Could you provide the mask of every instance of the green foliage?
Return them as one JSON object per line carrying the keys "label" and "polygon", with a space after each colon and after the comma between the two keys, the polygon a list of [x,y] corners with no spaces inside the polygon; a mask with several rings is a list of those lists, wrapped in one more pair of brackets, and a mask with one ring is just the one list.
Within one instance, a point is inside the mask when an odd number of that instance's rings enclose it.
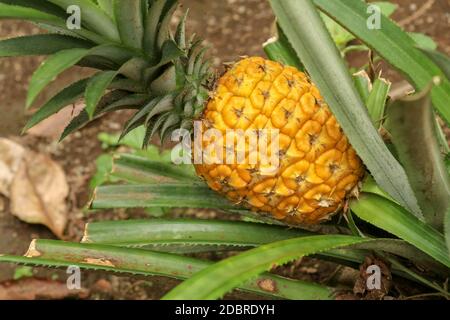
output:
{"label": "green foliage", "polygon": [[[207,300],[220,298],[231,289],[261,273],[277,266],[299,258],[303,256],[335,248],[363,242],[367,240],[356,237],[332,235],[320,236],[305,237],[279,241],[267,244],[221,261],[197,273],[192,277],[171,291],[163,298],[168,300],[199,299]],[[314,299],[320,299],[316,295]]]}
{"label": "green foliage", "polygon": [[278,22],[286,34],[297,54],[305,65],[313,80],[317,85],[327,103],[343,129],[352,145],[377,182],[394,198],[418,217],[422,218],[422,214],[403,168],[391,154],[382,140],[365,110],[364,104],[355,88],[343,61],[332,41],[316,10],[310,0],[287,0],[283,2],[271,1],[272,7],[278,18]]}
{"label": "green foliage", "polygon": [[411,184],[424,214],[426,221],[437,229],[442,230],[445,214],[450,208],[450,178],[448,174],[441,154],[441,150],[437,136],[435,117],[431,105],[428,90],[419,94],[411,96],[395,102],[388,108],[388,129],[400,160],[406,171]]}
{"label": "green foliage", "polygon": [[384,121],[385,110],[391,83],[385,79],[379,77],[375,79],[375,80],[372,86],[372,90],[367,98],[366,105],[373,123],[376,128],[380,128]]}
{"label": "green foliage", "polygon": [[[74,265],[84,269],[93,270],[99,270],[118,273],[125,273],[134,275],[153,276],[164,276],[177,279],[185,279],[212,264],[212,262],[189,257],[161,252],[154,252],[140,249],[122,248],[111,246],[92,244],[80,244],[49,240],[37,240],[32,242],[29,253],[24,257],[4,255],[0,256],[0,262],[8,262],[39,266],[46,266],[67,268]],[[314,297],[325,299],[332,295],[332,290],[324,286],[299,280],[293,280],[266,273],[257,278],[242,285],[239,289],[269,297],[287,299],[310,299]],[[261,289],[259,285],[260,281],[268,281],[276,286],[280,290],[272,291]]]}
{"label": "green foliage", "polygon": [[[369,15],[367,12],[367,5],[359,0],[343,0],[339,1],[317,0],[313,0],[314,4],[322,11],[348,30],[376,52],[390,64],[404,74],[419,91],[425,88],[432,80],[436,76],[443,76],[442,70],[430,59],[415,46],[417,46],[413,39],[397,25],[382,14],[381,19],[381,29],[371,29],[367,28],[367,20]],[[447,123],[450,124],[450,110],[447,103],[450,99],[450,82],[445,79],[439,85],[434,87],[431,94],[433,105]]]}
{"label": "green foliage", "polygon": [[89,184],[91,189],[93,190],[99,186],[108,182],[114,182],[111,177],[110,174],[112,170],[113,164],[113,158],[111,155],[107,154],[101,154],[96,160],[96,173],[91,179]]}
{"label": "green foliage", "polygon": [[14,280],[18,280],[24,278],[33,277],[33,268],[28,266],[20,266],[22,267],[18,267],[15,269],[13,278]]}
{"label": "green foliage", "polygon": [[441,263],[448,268],[450,268],[450,258],[445,245],[444,236],[439,232],[429,225],[419,220],[400,206],[384,198],[374,194],[362,194],[358,200],[352,200],[351,208],[358,217],[378,227],[391,233],[415,246]]}

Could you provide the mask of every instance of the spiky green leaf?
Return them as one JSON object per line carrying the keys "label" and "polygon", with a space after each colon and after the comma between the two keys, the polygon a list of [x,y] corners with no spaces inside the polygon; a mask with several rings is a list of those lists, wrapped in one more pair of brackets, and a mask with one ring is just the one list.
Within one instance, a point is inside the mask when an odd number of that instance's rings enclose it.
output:
{"label": "spiky green leaf", "polygon": [[212,191],[207,186],[201,186],[193,187],[192,183],[190,184],[176,183],[178,184],[159,184],[137,185],[116,185],[99,187],[96,192],[92,205],[92,209],[101,209],[122,207],[123,208],[150,207],[174,207],[172,206],[200,208],[236,209],[237,207],[223,197]]}
{"label": "spiky green leaf", "polygon": [[[371,14],[374,13],[367,9],[369,4],[359,0],[342,0],[338,1],[320,0],[313,0],[314,4],[321,10],[348,30],[374,50],[388,62],[404,74],[414,84],[415,88],[419,91],[425,88],[435,76],[442,76],[442,72],[426,55],[416,48],[416,44],[411,37],[392,21],[381,14],[379,28],[368,27],[368,23],[372,21]],[[448,108],[448,101],[450,101],[450,83],[447,79],[432,89],[432,98],[433,104],[448,124],[450,124],[450,108]]]}
{"label": "spiky green leaf", "polygon": [[369,95],[366,103],[369,114],[372,120],[375,127],[379,128],[383,122],[384,118],[385,108],[387,103],[389,91],[392,84],[387,80],[383,78],[378,78],[374,81],[372,89]]}
{"label": "spiky green leaf", "polygon": [[110,86],[111,83],[117,75],[118,71],[106,71],[97,74],[90,79],[87,85],[85,93],[85,99],[86,105],[85,109],[91,119],[92,119],[98,104],[104,94],[106,89]]}
{"label": "spiky green leaf", "polygon": [[[30,265],[60,267],[77,266],[84,269],[99,270],[120,273],[149,276],[163,276],[178,279],[185,279],[197,272],[211,265],[211,262],[184,256],[159,252],[154,252],[138,249],[123,248],[93,244],[81,244],[47,240],[37,240],[32,242],[25,257],[0,255],[0,261]],[[240,289],[245,291],[276,298],[289,299],[310,299],[314,298],[325,299],[333,297],[331,288],[309,282],[292,280],[269,274],[264,274],[259,277],[242,285]],[[259,285],[262,281],[268,281],[279,289],[275,291],[265,290]]]}
{"label": "spiky green leaf", "polygon": [[350,207],[356,214],[360,218],[382,229],[391,233],[413,245],[450,269],[450,257],[446,248],[444,236],[429,225],[417,219],[400,206],[384,198],[374,194],[365,193],[360,196],[358,200],[353,200]]}
{"label": "spiky green leaf", "polygon": [[436,125],[429,97],[428,90],[420,94],[404,98],[393,103],[388,109],[388,120],[387,126],[400,159],[408,175],[411,184],[424,214],[426,221],[439,230],[442,230],[445,215],[450,206],[450,179],[443,161],[439,144],[436,135]]}
{"label": "spiky green leaf", "polygon": [[403,168],[391,154],[373,125],[362,100],[354,87],[353,82],[340,55],[315,8],[310,0],[291,0],[277,1],[270,1],[280,25],[303,63],[317,85],[356,151],[379,184],[396,199],[418,217],[422,218],[422,214]]}
{"label": "spiky green leaf", "polygon": [[26,125],[23,130],[24,132],[38,124],[52,115],[58,112],[70,104],[81,98],[86,87],[88,79],[84,79],[79,81],[72,84],[61,91],[53,97],[47,102],[36,112],[32,116],[28,121]]}
{"label": "spiky green leaf", "polygon": [[89,26],[94,31],[114,41],[120,41],[119,33],[117,27],[111,17],[110,17],[100,8],[96,4],[89,0],[48,0],[48,1],[57,5],[65,10],[71,6],[75,5],[79,7],[81,11],[82,20],[82,24]]}
{"label": "spiky green leaf", "polygon": [[19,37],[0,41],[0,57],[26,56],[31,55],[50,55],[59,51],[76,48],[88,49],[94,45],[90,42],[77,38],[63,35],[53,34],[43,34],[41,35],[36,35]]}
{"label": "spiky green leaf", "polygon": [[32,77],[30,83],[26,103],[26,107],[30,107],[40,92],[58,75],[65,70],[73,66],[77,63],[89,53],[89,50],[85,49],[69,49],[67,50],[60,51],[50,57],[45,61],[42,64],[35,72]]}
{"label": "spiky green leaf", "polygon": [[269,270],[275,266],[280,265],[301,257],[331,249],[364,242],[365,240],[357,237],[333,235],[319,236],[304,237],[280,241],[267,244],[221,261],[197,273],[188,280],[184,282],[167,294],[163,299],[167,300],[200,299],[198,300],[216,299],[220,298],[226,293],[235,287],[265,271]]}
{"label": "spiky green leaf", "polygon": [[141,49],[143,40],[144,30],[141,1],[137,0],[129,1],[118,0],[114,0],[114,11],[115,17],[119,31],[120,36],[123,44],[132,48]]}

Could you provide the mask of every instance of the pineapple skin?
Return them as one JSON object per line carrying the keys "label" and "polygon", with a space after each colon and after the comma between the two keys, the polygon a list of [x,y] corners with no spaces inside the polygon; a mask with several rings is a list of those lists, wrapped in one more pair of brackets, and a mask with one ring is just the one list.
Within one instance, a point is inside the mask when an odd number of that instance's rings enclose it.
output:
{"label": "pineapple skin", "polygon": [[[305,74],[292,67],[258,57],[250,57],[239,61],[219,79],[216,88],[201,117],[203,130],[216,129],[222,133],[224,147],[226,131],[231,129],[254,130],[275,128],[279,130],[279,167],[269,175],[261,172],[263,165],[259,160],[256,164],[207,164],[203,162],[195,165],[197,174],[205,180],[210,188],[224,195],[233,202],[245,206],[253,211],[270,214],[274,218],[289,223],[311,225],[327,220],[343,206],[346,198],[362,178],[365,171],[363,164],[350,144],[316,87]],[[208,142],[202,141],[203,148],[207,148]]]}

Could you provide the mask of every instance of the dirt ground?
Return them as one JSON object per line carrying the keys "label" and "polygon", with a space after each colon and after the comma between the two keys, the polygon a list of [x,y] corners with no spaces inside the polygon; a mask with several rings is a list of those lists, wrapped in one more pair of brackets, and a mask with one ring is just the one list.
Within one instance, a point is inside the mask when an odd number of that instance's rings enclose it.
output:
{"label": "dirt ground", "polygon": [[[81,238],[84,225],[87,221],[106,219],[124,219],[137,216],[142,218],[142,212],[121,210],[109,211],[87,215],[83,210],[90,196],[88,185],[90,179],[95,172],[95,160],[103,151],[96,137],[101,132],[119,132],[124,120],[123,114],[110,115],[89,125],[61,143],[57,143],[54,137],[43,138],[30,135],[19,137],[22,128],[30,114],[24,110],[27,85],[33,72],[42,61],[40,56],[0,60],[0,137],[12,137],[34,150],[48,154],[64,168],[70,186],[69,207],[69,224],[66,231],[67,240],[77,241]],[[183,7],[190,8],[188,29],[202,37],[211,48],[210,54],[216,67],[220,67],[224,62],[234,61],[245,55],[264,55],[260,45],[270,37],[273,24],[273,16],[266,0],[182,0]],[[131,278],[124,276],[118,277],[101,273],[89,272],[83,274],[83,285],[92,290],[91,299],[111,298],[118,299],[157,299],[175,285],[178,281],[164,278]],[[450,3],[446,0],[436,0],[429,9],[416,16],[417,8],[421,7],[425,1],[421,0],[395,0],[400,6],[392,19],[399,21],[407,31],[419,31],[431,36],[439,45],[440,50],[450,55]],[[0,253],[23,254],[26,250],[30,241],[35,238],[53,238],[52,234],[45,227],[23,223],[11,215],[8,210],[9,204],[7,199],[0,196]],[[300,263],[289,266],[279,272],[283,274],[289,273],[297,278],[326,281],[336,272],[336,265],[312,259],[305,259]],[[74,68],[59,77],[40,97],[37,105],[45,101],[61,88],[90,73],[88,69]],[[21,35],[39,33],[38,28],[28,23],[7,20],[0,22],[0,39]],[[34,272],[37,276],[64,280],[66,276],[62,271],[51,271],[35,268]],[[0,282],[11,279],[16,266],[0,264]],[[391,81],[398,81],[402,78],[390,69],[386,74]],[[360,64],[360,58],[354,57],[353,64]],[[244,298],[249,296],[233,295],[232,298]]]}

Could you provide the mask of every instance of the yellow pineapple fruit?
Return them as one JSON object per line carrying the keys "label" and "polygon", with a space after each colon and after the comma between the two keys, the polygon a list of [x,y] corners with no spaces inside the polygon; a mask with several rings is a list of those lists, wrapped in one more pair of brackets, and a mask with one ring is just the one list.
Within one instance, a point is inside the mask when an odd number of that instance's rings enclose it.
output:
{"label": "yellow pineapple fruit", "polygon": [[[270,213],[273,217],[293,223],[314,224],[327,219],[342,206],[346,197],[362,177],[364,170],[363,165],[318,91],[305,74],[292,67],[288,67],[259,57],[251,57],[239,61],[219,79],[217,86],[201,117],[204,131],[212,128],[220,131],[225,141],[227,130],[279,130],[279,167],[269,174],[263,172],[263,164],[259,161],[255,163],[223,163],[209,164],[203,162],[195,165],[197,174],[204,178],[212,189],[223,194],[233,202],[242,204],[254,211]],[[208,148],[208,142],[203,141],[203,149]],[[222,140],[222,145],[226,147],[226,142]],[[252,147],[247,144],[246,151]]]}

